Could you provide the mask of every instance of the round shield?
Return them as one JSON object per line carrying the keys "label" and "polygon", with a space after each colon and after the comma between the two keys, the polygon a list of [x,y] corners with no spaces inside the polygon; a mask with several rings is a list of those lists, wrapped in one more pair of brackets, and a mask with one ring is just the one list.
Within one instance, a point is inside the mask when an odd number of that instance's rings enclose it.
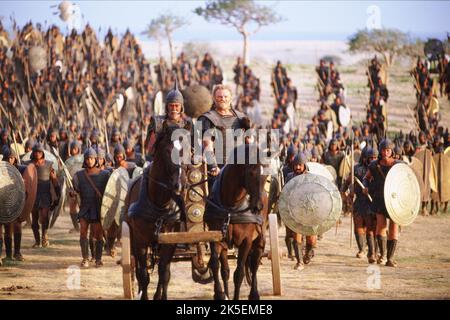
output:
{"label": "round shield", "polygon": [[105,188],[105,191],[102,198],[101,213],[102,225],[105,230],[109,229],[114,221],[119,225],[120,216],[125,205],[125,199],[127,194],[129,177],[128,173],[126,169],[122,167],[114,170],[109,179]]}
{"label": "round shield", "polygon": [[202,200],[203,199],[202,197],[204,193],[202,188],[198,186],[196,187],[194,187],[192,191],[191,189],[188,194],[188,197],[190,201],[194,202],[198,202]]}
{"label": "round shield", "polygon": [[187,216],[191,222],[198,223],[202,222],[203,220],[204,210],[205,210],[203,206],[200,204],[193,204],[188,208],[187,209]]}
{"label": "round shield", "polygon": [[84,159],[83,155],[75,155],[66,160],[65,164],[72,178],[73,178],[76,172],[82,169]]}
{"label": "round shield", "polygon": [[333,166],[329,165],[324,165],[325,168],[329,171],[333,178],[332,182],[336,181],[337,177],[337,175],[336,171]]}
{"label": "round shield", "polygon": [[6,162],[0,162],[0,223],[4,224],[13,222],[21,215],[25,202],[25,186],[21,175],[17,168]]}
{"label": "round shield", "polygon": [[[52,162],[52,166],[56,173],[59,169],[58,166],[58,162],[55,156],[50,152],[46,150],[44,150],[44,159]],[[31,159],[31,151],[30,151],[23,156],[22,161],[30,161]]]}
{"label": "round shield", "polygon": [[197,118],[204,113],[210,110],[213,101],[211,95],[210,91],[205,87],[198,84],[194,84],[185,89],[182,93],[184,98],[184,106],[186,115],[187,115],[193,118]]}
{"label": "round shield", "polygon": [[341,125],[345,127],[349,125],[351,117],[351,113],[349,108],[344,106],[345,105],[341,105],[339,108],[339,121]]}
{"label": "round shield", "polygon": [[29,164],[22,175],[23,180],[25,189],[26,195],[25,203],[20,217],[20,221],[27,221],[27,219],[30,215],[36,199],[38,179],[37,172],[36,168],[34,164]]}
{"label": "round shield", "polygon": [[420,188],[416,177],[412,169],[406,164],[400,163],[393,166],[389,171],[386,177],[384,189],[384,197],[386,208],[390,217],[393,221],[401,226],[406,226],[412,223],[416,218],[420,208]]}
{"label": "round shield", "polygon": [[333,182],[335,182],[335,179],[328,169],[323,165],[319,163],[315,162],[307,162],[307,165],[309,173],[315,174],[324,177]]}
{"label": "round shield", "polygon": [[340,216],[342,208],[342,200],[338,189],[335,184],[325,177],[315,174],[309,173],[297,176],[289,181],[284,187],[281,193],[278,207],[281,218],[288,228],[303,235],[315,235],[322,234],[332,228],[336,223]]}
{"label": "round shield", "polygon": [[195,169],[191,171],[190,170],[188,177],[190,183],[194,184],[199,183],[202,179],[202,175],[200,171]]}

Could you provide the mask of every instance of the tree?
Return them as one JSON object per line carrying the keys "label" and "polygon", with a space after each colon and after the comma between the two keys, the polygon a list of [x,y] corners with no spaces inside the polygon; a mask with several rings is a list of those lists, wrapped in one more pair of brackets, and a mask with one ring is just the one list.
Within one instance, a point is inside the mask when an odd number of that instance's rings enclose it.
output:
{"label": "tree", "polygon": [[163,33],[163,32],[160,25],[155,21],[157,20],[152,20],[150,24],[148,24],[147,29],[140,34],[147,36],[148,38],[153,39],[157,41],[158,45],[159,58],[163,57],[162,56],[162,55],[161,46],[162,48],[161,40]]}
{"label": "tree", "polygon": [[[232,26],[242,35],[244,43],[243,50],[244,63],[248,65],[249,59],[248,54],[249,52],[248,47],[249,37],[259,31],[261,27],[280,22],[283,18],[280,16],[271,8],[256,4],[253,0],[207,0],[205,7],[197,7],[194,11],[197,15],[202,16],[207,22],[216,21],[224,25]],[[252,31],[249,30],[251,24],[256,25]]]}
{"label": "tree", "polygon": [[161,36],[164,34],[167,38],[169,45],[171,63],[173,64],[175,62],[174,57],[173,43],[172,36],[174,31],[188,24],[188,21],[183,18],[175,16],[170,13],[160,15],[157,19],[152,19],[147,29],[144,33],[148,36],[157,40],[160,46]]}
{"label": "tree", "polygon": [[350,52],[376,52],[382,55],[384,60],[384,63],[387,73],[389,69],[393,64],[397,56],[405,52],[409,44],[410,46],[408,35],[398,30],[392,29],[375,29],[371,30],[366,29],[360,30],[357,33],[350,37],[348,44]]}

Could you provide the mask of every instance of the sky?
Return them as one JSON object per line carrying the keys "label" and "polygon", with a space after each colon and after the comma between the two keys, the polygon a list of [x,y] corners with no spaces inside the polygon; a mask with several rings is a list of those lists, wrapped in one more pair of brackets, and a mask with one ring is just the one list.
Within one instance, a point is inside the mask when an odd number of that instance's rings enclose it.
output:
{"label": "sky", "polygon": [[[262,28],[252,39],[257,40],[346,40],[359,29],[379,27],[395,28],[408,33],[413,37],[427,38],[434,37],[445,39],[450,29],[450,2],[444,1],[367,1],[363,2],[351,1],[258,1],[258,4],[272,7],[284,19],[280,23]],[[175,31],[173,36],[175,41],[241,40],[240,36],[235,29],[218,24],[207,22],[192,11],[197,7],[204,6],[205,1],[71,1],[75,4],[76,14],[79,18],[73,25],[80,26],[88,22],[98,31],[101,27],[100,36],[104,35],[108,27],[112,27],[113,32],[121,34],[128,28],[135,34],[140,34],[149,22],[161,14],[170,12],[175,15],[183,17],[189,21],[189,25]],[[55,23],[64,31],[68,26],[54,13],[59,10],[50,7],[59,5],[60,1],[0,1],[0,17],[3,17],[3,24],[8,30],[11,26],[10,17],[12,15],[20,26],[31,20],[35,23],[40,22],[44,27]]]}

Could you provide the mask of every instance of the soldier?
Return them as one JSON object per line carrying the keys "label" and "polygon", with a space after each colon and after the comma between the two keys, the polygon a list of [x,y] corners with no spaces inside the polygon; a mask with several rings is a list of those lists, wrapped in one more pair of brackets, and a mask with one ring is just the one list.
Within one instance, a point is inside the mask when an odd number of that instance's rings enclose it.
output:
{"label": "soldier", "polygon": [[[377,261],[378,264],[382,264],[386,262],[386,266],[395,267],[398,265],[394,260],[394,256],[397,245],[399,233],[398,225],[390,218],[385,205],[384,198],[384,187],[385,179],[390,169],[396,164],[401,162],[393,158],[393,151],[396,145],[388,139],[384,139],[380,142],[379,149],[382,157],[369,163],[368,171],[364,177],[363,182],[366,188],[363,189],[363,193],[367,196],[369,189],[373,191],[373,201],[371,205],[372,211],[376,213],[376,231],[378,246],[380,254]],[[387,226],[387,219],[389,219],[389,231],[387,236],[388,227]]]}
{"label": "soldier", "polygon": [[[345,156],[343,152],[339,150],[339,145],[337,139],[331,139],[330,143],[329,144],[328,149],[324,154],[322,160],[324,165],[330,165],[337,171],[335,172],[339,172],[340,165],[342,160]],[[338,177],[337,181],[338,187],[341,185],[341,178]]]}
{"label": "soldier", "polygon": [[[367,257],[370,264],[376,263],[375,250],[375,241],[374,237],[376,229],[376,218],[375,213],[371,209],[371,205],[368,196],[362,193],[362,189],[356,182],[349,196],[352,200],[355,193],[357,195],[353,205],[354,224],[355,236],[358,248],[357,258],[362,258],[364,253],[365,244],[365,240],[367,240],[368,250]],[[355,179],[363,180],[368,170],[368,167],[370,163],[378,158],[378,150],[367,146],[362,152],[359,162],[354,168]],[[345,182],[342,189],[345,192],[352,183],[350,175]]]}
{"label": "soldier", "polygon": [[103,238],[103,230],[101,224],[100,216],[101,200],[108,180],[110,175],[109,171],[99,169],[97,166],[97,152],[92,148],[88,148],[84,154],[83,170],[78,171],[75,175],[73,180],[74,190],[70,191],[74,197],[76,191],[80,196],[81,201],[78,216],[80,223],[80,244],[82,256],[81,267],[89,267],[89,253],[88,228],[91,226],[93,233],[95,252],[95,263],[96,267],[102,266],[102,252],[104,243]]}
{"label": "soldier", "polygon": [[[3,241],[5,245],[6,260],[12,260],[13,256],[16,261],[25,261],[21,253],[22,226],[22,221],[20,217],[11,223],[9,223],[4,225],[5,233],[4,240],[2,237],[1,227],[0,230],[0,266],[2,262],[1,258],[2,250]],[[13,148],[11,149],[4,145],[2,152],[4,156],[3,161],[6,161],[17,168],[22,175],[26,168],[26,166],[18,164],[18,158],[17,154]],[[12,253],[13,234],[14,236],[14,256]]]}
{"label": "soldier", "polygon": [[[203,145],[205,150],[205,154],[208,164],[208,173],[212,180],[219,174],[220,170],[225,164],[228,155],[226,154],[225,131],[227,129],[231,129],[235,130],[242,129],[250,129],[250,124],[249,120],[245,115],[245,114],[232,108],[232,91],[228,86],[222,85],[216,85],[213,91],[213,105],[210,111],[206,112],[197,119],[202,125],[202,138],[205,132],[210,129],[218,129],[222,133],[223,141],[223,150],[221,159],[217,159],[214,153],[213,146],[213,142],[211,138],[203,138]],[[209,183],[209,187],[212,187],[213,182]]]}
{"label": "soldier", "polygon": [[236,86],[236,90],[235,93],[237,96],[239,93],[239,86],[243,85],[244,83],[244,65],[241,57],[237,57],[236,65],[233,67],[234,77],[233,79]]}
{"label": "soldier", "polygon": [[[69,231],[70,233],[79,231],[79,225],[77,219],[77,198],[75,197],[71,197],[70,194],[68,198],[69,206],[69,212],[73,226],[73,227],[74,228]],[[81,144],[77,141],[71,141],[69,151],[70,155],[69,159],[71,158],[80,156],[81,152]]]}
{"label": "soldier", "polygon": [[[306,243],[305,252],[303,256],[303,260],[300,260],[300,254],[299,247],[302,243],[302,235],[293,231],[286,227],[286,243],[288,243],[288,239],[292,239],[292,247],[293,247],[297,263],[296,264],[295,269],[303,269],[305,265],[309,264],[314,256],[314,252],[313,248],[315,248],[317,243],[317,235],[306,236]],[[309,170],[307,166],[307,158],[304,153],[300,152],[295,157],[292,163],[293,172],[289,173],[286,179],[286,184],[293,178],[299,175],[307,174]]]}
{"label": "soldier", "polygon": [[128,162],[136,163],[135,164],[140,167],[143,167],[144,163],[145,163],[143,158],[141,154],[136,152],[135,151],[135,142],[133,138],[130,138],[125,141],[123,145],[125,150],[125,155]]}
{"label": "soldier", "polygon": [[170,126],[175,126],[184,127],[189,120],[187,118],[184,114],[184,101],[183,96],[178,89],[177,85],[166,95],[165,116],[155,116],[151,118],[149,128],[148,126],[147,140],[145,144],[149,154],[152,159],[154,152],[154,144],[155,144],[157,135],[161,132],[163,127],[163,123],[166,122]]}
{"label": "soldier", "polygon": [[[52,199],[51,189],[53,188],[58,198],[60,195],[60,189],[56,174],[52,166],[52,162],[45,160],[44,150],[41,144],[38,143],[34,145],[30,158],[32,163],[36,166],[38,178],[38,184],[36,198],[34,206],[32,210],[32,228],[35,240],[33,248],[46,247],[49,245],[47,232],[49,224],[49,212],[55,208],[59,199]],[[39,223],[41,223],[42,239],[42,244],[41,241],[41,237],[39,231]]]}

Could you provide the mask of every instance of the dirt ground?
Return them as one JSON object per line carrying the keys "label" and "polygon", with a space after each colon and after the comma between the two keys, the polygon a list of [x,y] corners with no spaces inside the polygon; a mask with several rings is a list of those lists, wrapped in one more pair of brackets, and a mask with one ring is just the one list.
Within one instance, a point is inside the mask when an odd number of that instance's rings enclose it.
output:
{"label": "dirt ground", "polygon": [[[398,268],[368,266],[366,259],[356,259],[356,241],[350,249],[350,217],[344,217],[336,232],[334,228],[326,233],[319,243],[313,262],[301,271],[293,270],[294,263],[285,257],[281,261],[282,296],[272,296],[271,263],[265,257],[258,273],[259,290],[263,299],[450,299],[450,214],[442,214],[438,216],[420,217],[410,226],[403,228],[399,242],[397,256]],[[0,299],[123,299],[121,268],[116,262],[120,256],[114,258],[104,256],[104,267],[97,269],[93,266],[82,270],[78,268],[81,258],[78,235],[74,233],[67,233],[72,224],[66,212],[50,232],[50,248],[31,249],[33,242],[31,229],[24,229],[23,248],[24,262],[7,262],[0,269]],[[413,106],[415,99],[411,80],[405,68],[395,68],[391,73],[389,115],[389,129],[409,131],[413,126],[413,121],[406,105]],[[299,113],[302,131],[317,110],[314,65],[286,65],[288,73],[299,90]],[[213,284],[201,285],[191,281],[191,262],[177,262],[172,265],[172,276],[169,288],[169,299],[213,299]],[[347,105],[351,108],[355,124],[365,117],[364,106],[368,99],[367,79],[362,66],[354,65],[339,68],[343,82],[347,89]],[[272,67],[255,61],[252,66],[256,75],[261,77],[263,92],[261,103],[268,118],[271,114],[272,98],[269,91],[270,71]],[[448,126],[450,122],[449,102],[440,97],[443,126]],[[279,243],[285,253],[284,228],[279,228]],[[152,276],[148,294],[153,295],[157,278],[155,272]],[[250,289],[245,282],[242,287],[242,298],[246,298]],[[222,63],[223,69],[230,70],[234,59]],[[225,76],[231,82],[232,74],[228,71]],[[231,268],[234,272],[235,260],[231,260]],[[233,287],[232,280],[229,287],[232,293]],[[77,286],[78,273],[80,282]],[[270,250],[267,243],[266,251]]]}
{"label": "dirt ground", "polygon": [[[373,265],[369,267],[366,260],[356,258],[356,245],[354,237],[350,249],[350,217],[344,217],[336,232],[334,228],[326,233],[319,242],[312,263],[300,271],[294,269],[294,263],[284,256],[281,260],[281,274],[282,296],[274,296],[272,289],[271,262],[265,257],[257,275],[261,299],[450,299],[450,293],[450,217],[449,213],[431,217],[420,217],[410,226],[403,228],[399,242],[397,256],[398,268]],[[81,270],[77,267],[81,260],[78,235],[67,231],[72,223],[65,214],[50,233],[51,246],[47,248],[31,249],[33,241],[31,230],[25,228],[23,243],[24,262],[7,262],[0,270],[0,299],[123,299],[121,267],[115,263],[120,257],[120,249],[117,258],[104,257],[104,266],[98,269],[93,266]],[[209,300],[213,297],[213,284],[202,285],[194,283],[191,278],[191,263],[183,261],[172,263],[172,276],[169,288],[169,299]],[[284,242],[284,226],[279,231],[279,243],[285,256],[286,252]],[[156,285],[157,277],[155,272],[152,276],[148,294],[153,295]],[[242,289],[242,299],[246,298],[249,292],[249,286],[244,282]],[[231,259],[230,266],[233,273],[236,260]],[[79,288],[75,277],[79,271]],[[231,280],[230,291],[234,287]],[[267,243],[266,251],[270,249]]]}

